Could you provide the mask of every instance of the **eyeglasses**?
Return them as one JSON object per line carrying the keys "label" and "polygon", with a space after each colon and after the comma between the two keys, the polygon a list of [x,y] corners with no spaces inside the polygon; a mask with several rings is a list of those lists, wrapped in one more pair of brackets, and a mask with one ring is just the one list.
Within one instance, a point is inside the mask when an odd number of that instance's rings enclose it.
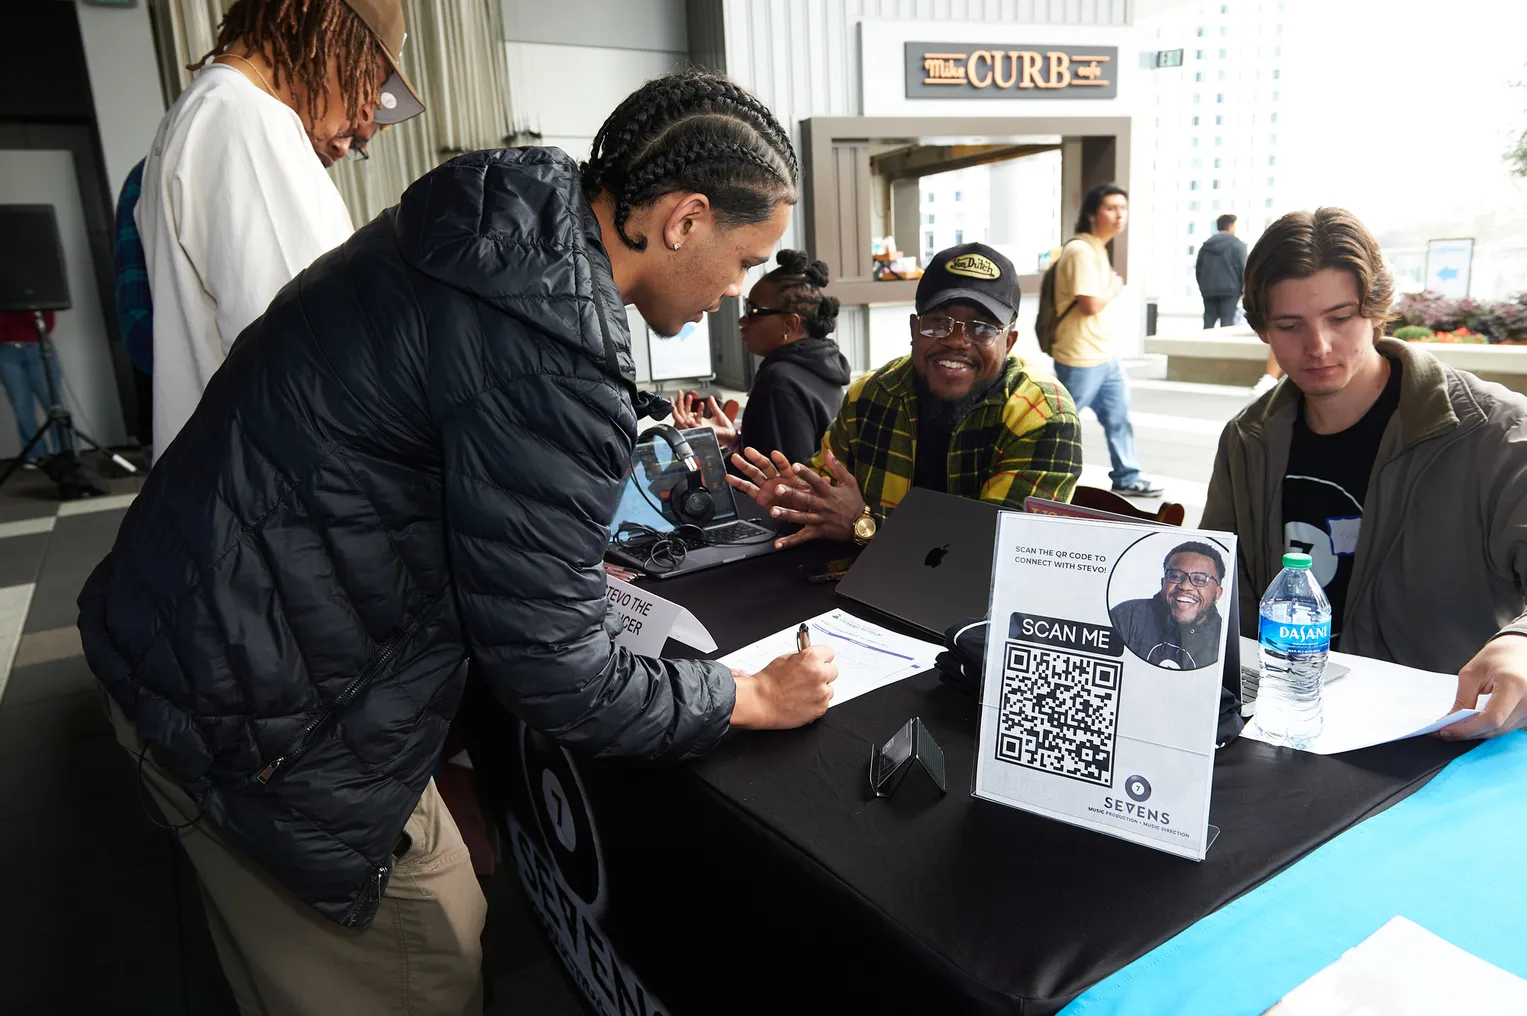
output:
{"label": "eyeglasses", "polygon": [[983,321],[965,321],[957,320],[947,315],[923,315],[918,318],[918,330],[921,335],[930,338],[945,338],[951,335],[958,326],[970,342],[979,345],[994,346],[1007,330],[1005,326]]}
{"label": "eyeglasses", "polygon": [[752,320],[766,316],[796,313],[791,310],[755,305],[745,300],[744,305],[743,320]]}
{"label": "eyeglasses", "polygon": [[1218,582],[1218,577],[1212,574],[1199,572],[1187,572],[1181,569],[1169,568],[1164,571],[1164,577],[1169,585],[1178,585],[1185,581],[1190,581],[1194,587],[1202,588],[1213,582]]}
{"label": "eyeglasses", "polygon": [[353,140],[347,154],[347,158],[351,161],[368,161],[370,157],[366,147],[367,142],[358,140]]}

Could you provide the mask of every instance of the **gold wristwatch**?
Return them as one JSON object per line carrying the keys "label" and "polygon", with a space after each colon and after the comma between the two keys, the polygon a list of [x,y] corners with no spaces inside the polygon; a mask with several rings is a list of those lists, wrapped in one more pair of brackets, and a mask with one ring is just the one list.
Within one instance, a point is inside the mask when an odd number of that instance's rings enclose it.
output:
{"label": "gold wristwatch", "polygon": [[866,546],[876,534],[878,526],[877,521],[867,505],[863,511],[854,521],[852,527],[852,539],[860,547]]}

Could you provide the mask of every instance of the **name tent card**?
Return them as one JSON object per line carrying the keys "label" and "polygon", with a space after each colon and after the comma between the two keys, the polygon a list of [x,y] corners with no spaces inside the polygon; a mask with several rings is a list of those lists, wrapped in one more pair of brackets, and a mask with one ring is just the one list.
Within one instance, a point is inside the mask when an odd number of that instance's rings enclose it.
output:
{"label": "name tent card", "polygon": [[607,595],[610,608],[622,621],[622,629],[613,641],[638,656],[660,657],[670,637],[703,652],[714,652],[718,646],[703,625],[684,607],[607,573]]}
{"label": "name tent card", "polygon": [[1235,557],[1235,537],[1221,533],[1005,511],[999,520],[981,708],[974,796],[1200,861],[1217,831],[1207,824]]}

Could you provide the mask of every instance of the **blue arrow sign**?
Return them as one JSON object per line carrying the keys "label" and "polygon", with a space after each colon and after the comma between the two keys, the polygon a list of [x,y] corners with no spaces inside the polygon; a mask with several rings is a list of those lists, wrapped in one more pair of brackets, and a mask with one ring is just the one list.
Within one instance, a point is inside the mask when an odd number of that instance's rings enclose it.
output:
{"label": "blue arrow sign", "polygon": [[1459,276],[1459,272],[1455,267],[1447,266],[1438,270],[1437,275],[1440,280],[1445,281],[1451,281],[1455,279]]}

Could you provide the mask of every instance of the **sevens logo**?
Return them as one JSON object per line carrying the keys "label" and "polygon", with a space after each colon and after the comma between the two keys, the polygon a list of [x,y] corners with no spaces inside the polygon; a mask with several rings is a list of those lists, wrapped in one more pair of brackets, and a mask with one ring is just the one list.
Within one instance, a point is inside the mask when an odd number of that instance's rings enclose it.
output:
{"label": "sevens logo", "polygon": [[1125,787],[1126,792],[1133,801],[1141,804],[1151,797],[1152,789],[1148,781],[1143,776],[1135,775],[1127,779]]}
{"label": "sevens logo", "polygon": [[523,727],[520,744],[527,792],[548,854],[556,864],[569,888],[585,903],[597,909],[601,904],[604,880],[599,845],[586,795],[571,756],[553,741],[536,731]]}

